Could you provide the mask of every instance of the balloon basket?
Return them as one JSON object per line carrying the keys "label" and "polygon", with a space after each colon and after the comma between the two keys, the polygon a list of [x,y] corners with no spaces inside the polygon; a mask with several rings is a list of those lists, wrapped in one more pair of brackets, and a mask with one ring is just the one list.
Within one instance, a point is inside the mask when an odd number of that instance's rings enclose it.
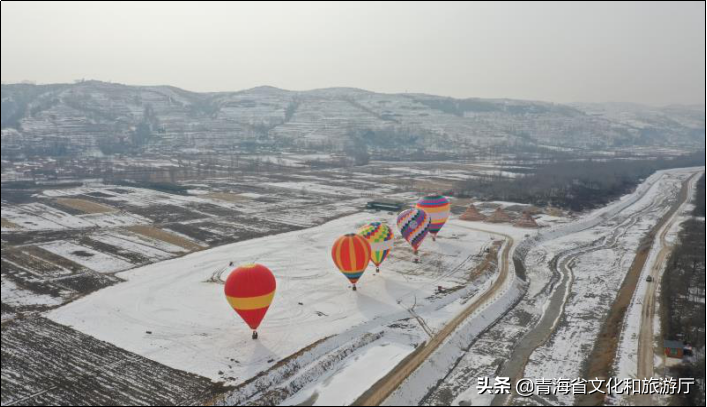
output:
{"label": "balloon basket", "polygon": [[252,339],[255,340],[259,339],[258,338],[258,334],[257,331],[253,331],[252,335]]}
{"label": "balloon basket", "polygon": [[356,285],[353,285],[352,287],[352,291],[357,291],[357,289]]}

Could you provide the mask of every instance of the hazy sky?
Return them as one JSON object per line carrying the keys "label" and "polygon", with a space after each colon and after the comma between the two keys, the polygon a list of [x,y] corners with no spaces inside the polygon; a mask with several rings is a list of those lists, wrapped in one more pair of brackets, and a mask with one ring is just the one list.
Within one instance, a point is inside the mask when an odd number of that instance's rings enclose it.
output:
{"label": "hazy sky", "polygon": [[227,4],[206,3],[176,4],[143,2],[131,4],[2,2],[1,20],[2,40],[1,76],[4,83],[32,80],[39,83],[70,82],[82,78],[133,84],[168,84],[196,91],[230,91],[265,85],[297,90],[347,85],[382,92],[420,92],[458,97],[502,97],[563,102],[596,101],[626,101],[654,104],[705,103],[705,2],[552,4],[368,3],[364,4],[278,3]]}

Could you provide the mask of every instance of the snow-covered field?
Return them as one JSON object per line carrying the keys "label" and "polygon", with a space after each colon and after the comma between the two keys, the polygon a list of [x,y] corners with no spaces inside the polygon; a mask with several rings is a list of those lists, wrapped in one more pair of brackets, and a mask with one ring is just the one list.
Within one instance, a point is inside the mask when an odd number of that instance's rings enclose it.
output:
{"label": "snow-covered field", "polygon": [[388,340],[382,339],[365,346],[344,360],[339,366],[323,375],[313,384],[300,391],[294,396],[286,400],[282,405],[300,405],[309,401],[321,406],[350,405],[363,393],[384,376],[391,367],[396,365],[415,349],[402,338],[392,338],[395,340]]}
{"label": "snow-covered field", "polygon": [[[483,262],[489,249],[502,247],[503,235],[515,240],[510,253],[520,253],[526,270],[510,279],[448,338],[387,402],[396,403],[450,404],[492,402],[493,396],[480,397],[475,391],[476,377],[496,377],[509,359],[522,352],[521,374],[530,378],[581,376],[582,367],[643,236],[669,208],[682,183],[695,169],[660,171],[631,193],[609,206],[573,219],[540,215],[541,230],[523,229],[509,225],[459,221],[454,215],[435,242],[428,238],[421,248],[422,264],[415,265],[410,247],[399,237],[393,252],[377,275],[371,265],[353,293],[330,259],[330,246],[337,237],[372,221],[396,222],[392,214],[357,212],[366,203],[358,185],[371,184],[368,193],[413,202],[416,195],[359,178],[356,186],[347,186],[345,178],[294,177],[294,181],[263,183],[252,189],[223,183],[213,195],[207,184],[192,184],[193,195],[182,196],[129,187],[108,189],[100,185],[50,192],[43,198],[94,196],[121,210],[109,213],[76,215],[43,204],[11,205],[2,217],[26,230],[61,232],[67,229],[92,229],[80,239],[61,236],[34,246],[97,273],[87,274],[124,280],[66,304],[56,294],[34,297],[13,281],[3,277],[3,302],[15,307],[36,304],[57,307],[47,314],[47,318],[160,364],[238,387],[236,392],[214,402],[237,404],[257,400],[281,404],[331,404],[336,401],[350,403],[491,288],[499,273],[496,264],[477,276],[472,273]],[[223,284],[231,264],[259,262],[274,270],[279,288],[256,342],[251,340],[249,329],[230,308],[223,295]],[[243,234],[241,241],[191,253],[173,241],[125,226],[152,222],[142,216],[162,216],[148,210],[167,207],[196,215],[192,220],[165,222],[161,230],[207,247],[215,236]],[[480,210],[488,214],[496,205],[520,207],[511,201],[480,204]],[[572,403],[571,397],[532,401]],[[533,343],[542,339],[533,349],[523,349],[523,343]],[[625,357],[631,360],[632,352],[627,344]],[[130,213],[125,207],[136,208],[137,214]],[[632,338],[630,326],[624,338]],[[3,320],[13,315],[3,311]]]}
{"label": "snow-covered field", "polygon": [[35,293],[31,291],[22,289],[8,279],[2,278],[1,280],[2,300],[3,304],[9,305],[14,307],[30,305],[33,306],[41,305],[48,306],[53,306],[61,304],[62,300],[59,298],[44,294]]}
{"label": "snow-covered field", "polygon": [[113,273],[131,268],[132,264],[126,260],[91,249],[90,248],[67,241],[56,241],[39,247],[86,267],[89,269],[104,273]]}
{"label": "snow-covered field", "polygon": [[4,206],[2,214],[4,218],[17,225],[16,229],[3,228],[2,231],[30,230],[28,231],[79,229],[85,228],[129,226],[148,223],[148,220],[137,215],[122,212],[76,215],[72,215],[52,207],[39,203],[32,203],[14,206]]}
{"label": "snow-covered field", "polygon": [[134,233],[124,230],[110,230],[108,231],[99,232],[91,237],[95,239],[118,248],[125,253],[137,253],[151,259],[163,260],[168,258],[187,253],[187,250],[182,247],[171,244],[167,242]]}
{"label": "snow-covered field", "polygon": [[[446,225],[437,242],[429,240],[422,245],[422,265],[413,265],[411,249],[399,238],[392,254],[382,266],[380,275],[375,275],[372,265],[358,284],[359,292],[352,292],[347,281],[336,269],[330,257],[330,246],[338,235],[354,231],[364,223],[379,220],[394,221],[389,215],[360,213],[336,220],[315,228],[227,245],[128,271],[117,275],[127,281],[76,301],[49,314],[53,320],[169,366],[219,380],[240,383],[320,339],[339,334],[366,322],[366,331],[399,319],[411,318],[407,309],[415,303],[421,310],[433,303],[437,286],[453,287],[465,284],[469,271],[482,259],[482,253],[492,240],[489,234],[469,229],[464,222],[452,221]],[[261,339],[252,342],[247,328],[226,303],[219,280],[225,279],[230,261],[236,263],[261,262],[272,269],[278,280],[278,290],[273,304],[261,328]],[[431,329],[439,329],[460,305],[442,304],[426,321]],[[409,343],[387,346],[391,353],[386,356],[392,362],[413,349]]]}
{"label": "snow-covered field", "polygon": [[[326,184],[302,181],[300,182],[286,182],[270,183],[264,184],[270,187],[296,191],[296,192],[315,193],[326,195],[341,196],[362,196],[362,191],[357,188],[349,188],[340,186],[324,185]],[[391,191],[390,189],[378,187],[376,188],[372,188],[365,192],[364,195],[376,195],[374,194],[384,195]]]}

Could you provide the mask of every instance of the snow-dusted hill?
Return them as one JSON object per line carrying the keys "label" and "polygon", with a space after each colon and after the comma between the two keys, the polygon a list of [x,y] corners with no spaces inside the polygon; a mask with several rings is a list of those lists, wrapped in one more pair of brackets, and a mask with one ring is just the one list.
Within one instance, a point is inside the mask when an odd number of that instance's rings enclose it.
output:
{"label": "snow-dusted hill", "polygon": [[569,148],[656,147],[705,148],[705,106],[675,106],[656,108],[630,104],[590,104],[564,105],[540,102],[499,99],[456,99],[420,94],[383,94],[348,88],[334,88],[297,92],[268,87],[259,87],[239,92],[197,93],[167,86],[131,86],[93,81],[71,84],[42,85],[20,84],[2,85],[2,135],[3,155],[24,154],[60,155],[69,152],[88,154],[122,153],[149,150],[158,152],[181,151],[187,148],[213,151],[256,144],[280,147],[305,147],[317,149],[343,148],[352,142],[352,133],[373,149],[409,148],[442,151],[472,151],[483,147],[505,145],[536,145]]}

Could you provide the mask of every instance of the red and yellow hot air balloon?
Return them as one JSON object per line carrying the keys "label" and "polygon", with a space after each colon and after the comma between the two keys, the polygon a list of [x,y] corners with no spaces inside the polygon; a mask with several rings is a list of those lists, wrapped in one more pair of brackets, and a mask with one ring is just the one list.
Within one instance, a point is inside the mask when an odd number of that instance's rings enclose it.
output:
{"label": "red and yellow hot air balloon", "polygon": [[352,233],[340,237],[336,240],[332,248],[332,257],[334,262],[339,269],[345,276],[353,284],[352,289],[356,291],[356,284],[363,274],[369,264],[371,257],[371,247],[366,239],[358,235]]}
{"label": "red and yellow hot air balloon", "polygon": [[253,331],[253,339],[257,339],[258,335],[257,330],[268,310],[273,300],[276,289],[276,281],[272,272],[265,266],[258,264],[251,264],[238,267],[231,272],[225,283],[225,294],[228,301],[231,306]]}

